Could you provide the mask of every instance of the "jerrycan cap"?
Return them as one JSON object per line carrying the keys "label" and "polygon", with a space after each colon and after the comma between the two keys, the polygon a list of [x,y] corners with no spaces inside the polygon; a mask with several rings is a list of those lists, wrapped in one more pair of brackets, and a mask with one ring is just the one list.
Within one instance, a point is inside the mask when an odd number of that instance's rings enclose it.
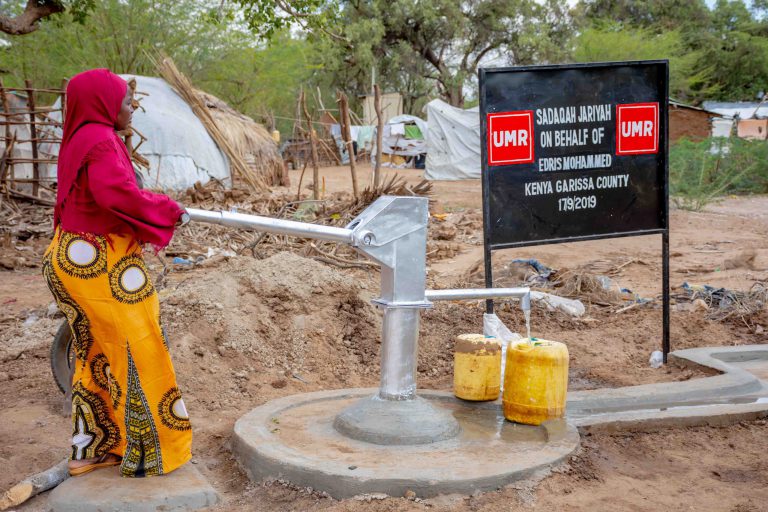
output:
{"label": "jerrycan cap", "polygon": [[551,341],[547,340],[543,340],[533,337],[529,339],[531,340],[524,339],[520,341],[516,344],[515,348],[519,350],[530,350],[534,349],[538,347],[550,347],[555,344]]}

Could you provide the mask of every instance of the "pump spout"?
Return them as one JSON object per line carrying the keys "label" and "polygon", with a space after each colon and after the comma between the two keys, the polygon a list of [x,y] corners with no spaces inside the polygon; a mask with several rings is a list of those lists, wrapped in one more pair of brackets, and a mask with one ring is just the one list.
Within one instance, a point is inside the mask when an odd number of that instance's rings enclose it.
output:
{"label": "pump spout", "polygon": [[[426,290],[425,295],[426,299],[430,301],[451,300],[466,300],[481,299],[504,298],[514,297],[520,299],[522,310],[530,310],[530,289],[527,287],[519,287],[517,288],[492,288],[470,289],[454,289],[432,290]],[[525,300],[525,305],[522,304]]]}

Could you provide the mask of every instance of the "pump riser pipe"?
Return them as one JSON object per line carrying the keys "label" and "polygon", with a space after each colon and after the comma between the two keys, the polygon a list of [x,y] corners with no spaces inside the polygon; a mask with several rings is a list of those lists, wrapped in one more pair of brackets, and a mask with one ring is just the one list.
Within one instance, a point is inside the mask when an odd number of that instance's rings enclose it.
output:
{"label": "pump riser pipe", "polygon": [[416,392],[416,380],[420,309],[416,308],[390,308],[384,309],[381,357],[381,373],[379,394],[380,398],[387,400],[411,400],[415,398]]}

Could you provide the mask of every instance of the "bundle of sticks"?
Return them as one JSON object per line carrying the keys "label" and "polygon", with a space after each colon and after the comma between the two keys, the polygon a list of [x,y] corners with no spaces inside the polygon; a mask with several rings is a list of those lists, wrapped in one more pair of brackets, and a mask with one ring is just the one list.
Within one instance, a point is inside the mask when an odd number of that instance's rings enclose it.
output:
{"label": "bundle of sticks", "polygon": [[[226,190],[220,182],[212,181],[205,185],[197,184],[176,198],[182,204],[210,210],[234,210],[244,213],[336,226],[345,226],[381,195],[416,195],[425,196],[431,193],[431,183],[424,181],[410,187],[402,177],[394,175],[376,189],[366,188],[357,199],[346,193],[332,194],[321,200],[298,199],[288,194],[259,194],[240,189]],[[370,267],[370,262],[357,258],[357,253],[349,247],[328,242],[312,241],[279,235],[247,231],[241,231],[222,226],[191,223],[178,231],[166,252],[167,256],[177,256],[194,261],[213,252],[229,251],[236,254],[251,255],[261,259],[280,251],[288,250],[342,267]]]}
{"label": "bundle of sticks", "polygon": [[161,75],[186,102],[191,108],[218,146],[226,155],[229,160],[233,174],[242,179],[254,192],[266,192],[270,189],[263,178],[252,170],[241,155],[233,147],[213,118],[203,98],[196,91],[186,76],[180,72],[171,59],[165,55],[159,54],[154,63]]}

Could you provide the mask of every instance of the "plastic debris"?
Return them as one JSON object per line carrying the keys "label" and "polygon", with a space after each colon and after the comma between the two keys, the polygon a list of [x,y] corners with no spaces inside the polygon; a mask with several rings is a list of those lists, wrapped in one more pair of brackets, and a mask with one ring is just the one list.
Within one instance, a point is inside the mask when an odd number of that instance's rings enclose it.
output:
{"label": "plastic debris", "polygon": [[219,254],[227,258],[236,257],[236,252],[226,249],[222,249],[218,248],[208,247],[206,258],[210,258]]}
{"label": "plastic debris", "polygon": [[605,290],[609,290],[610,291],[615,285],[614,281],[609,277],[604,275],[600,275],[596,276],[597,279]]}
{"label": "plastic debris", "polygon": [[501,358],[501,382],[500,387],[503,392],[507,346],[510,342],[522,339],[520,335],[511,331],[495,314],[484,313],[483,318],[483,334],[488,337],[494,337],[501,340],[502,351]]}
{"label": "plastic debris", "polygon": [[49,319],[50,318],[56,317],[59,313],[59,309],[56,303],[55,302],[51,302],[47,308],[46,315]]}
{"label": "plastic debris", "polygon": [[573,299],[569,299],[538,291],[531,291],[531,300],[535,302],[540,302],[544,304],[548,310],[552,311],[557,310],[575,317],[580,317],[584,315],[585,311],[585,307],[581,301]]}
{"label": "plastic debris", "polygon": [[31,313],[25,320],[22,325],[24,326],[22,327],[29,327],[35,324],[39,319],[36,313]]}
{"label": "plastic debris", "polygon": [[663,365],[663,353],[657,350],[652,352],[649,361],[651,368],[658,369]]}
{"label": "plastic debris", "polygon": [[536,274],[528,277],[527,281],[530,283],[539,284],[543,284],[548,282],[549,278],[553,272],[553,270],[542,264],[537,259],[513,259],[510,263],[526,264],[532,267]]}
{"label": "plastic debris", "polygon": [[738,299],[737,294],[725,288],[718,288],[708,285],[689,284],[688,282],[684,282],[682,288],[693,300],[698,299],[702,299],[709,306],[717,306],[721,308],[727,307],[735,303]]}
{"label": "plastic debris", "polygon": [[193,265],[194,264],[192,261],[185,258],[179,257],[174,257],[172,261],[173,264],[189,265]]}

